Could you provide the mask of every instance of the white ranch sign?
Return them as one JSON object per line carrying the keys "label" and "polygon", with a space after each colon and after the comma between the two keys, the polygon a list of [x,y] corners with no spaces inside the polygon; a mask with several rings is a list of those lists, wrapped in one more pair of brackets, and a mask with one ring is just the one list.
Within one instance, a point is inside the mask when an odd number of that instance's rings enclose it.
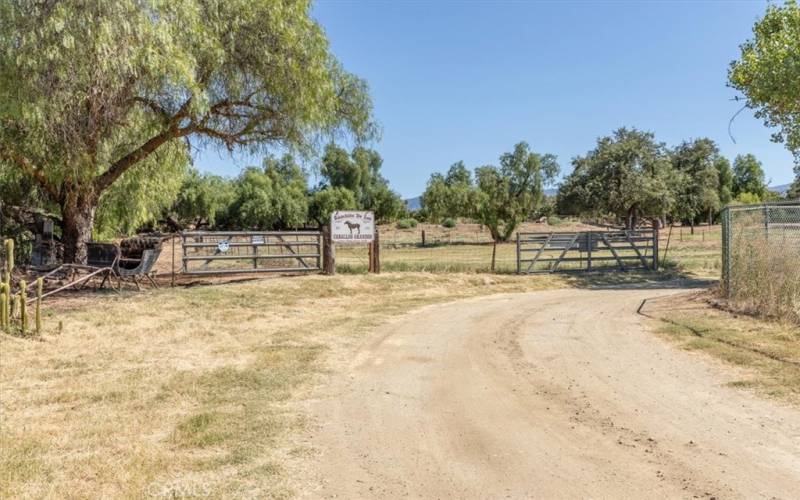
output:
{"label": "white ranch sign", "polygon": [[367,211],[336,211],[331,215],[332,240],[337,243],[371,243],[374,239],[374,216],[373,212]]}

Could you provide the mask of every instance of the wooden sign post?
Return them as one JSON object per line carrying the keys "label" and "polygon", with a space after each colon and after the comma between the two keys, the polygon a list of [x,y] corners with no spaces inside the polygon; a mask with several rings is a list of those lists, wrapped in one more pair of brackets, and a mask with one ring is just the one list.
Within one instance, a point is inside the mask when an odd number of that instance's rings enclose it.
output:
{"label": "wooden sign post", "polygon": [[322,227],[323,237],[323,270],[324,274],[331,275],[335,275],[335,246],[332,237],[331,226],[327,225]]}

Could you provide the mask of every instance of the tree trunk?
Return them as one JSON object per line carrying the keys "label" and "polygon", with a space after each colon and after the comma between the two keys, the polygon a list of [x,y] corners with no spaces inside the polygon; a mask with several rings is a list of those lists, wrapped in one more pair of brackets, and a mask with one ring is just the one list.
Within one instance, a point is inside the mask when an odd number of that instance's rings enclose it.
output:
{"label": "tree trunk", "polygon": [[636,220],[636,206],[632,206],[628,209],[628,213],[626,219],[626,229],[630,230],[634,229],[635,224]]}
{"label": "tree trunk", "polygon": [[66,263],[87,264],[87,243],[91,241],[96,203],[95,197],[72,192],[65,196],[61,206],[62,218],[62,241],[64,245],[64,260]]}

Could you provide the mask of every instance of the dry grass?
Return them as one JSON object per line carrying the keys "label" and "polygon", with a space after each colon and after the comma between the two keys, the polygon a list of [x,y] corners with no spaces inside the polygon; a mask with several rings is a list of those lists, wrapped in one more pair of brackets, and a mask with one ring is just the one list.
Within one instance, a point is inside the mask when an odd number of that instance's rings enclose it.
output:
{"label": "dry grass", "polygon": [[[414,228],[404,229],[398,229],[396,224],[387,224],[379,226],[381,242],[386,245],[422,244],[422,232],[425,232],[426,244],[441,245],[456,243],[468,243],[472,244],[489,243],[493,240],[487,227],[481,224],[461,221],[454,228],[447,228],[439,224],[421,223]],[[578,231],[601,230],[601,227],[582,223],[581,221],[564,218],[557,224],[530,222],[525,222],[520,225],[517,231],[522,232],[543,233],[565,231]],[[511,240],[516,239],[516,231],[511,235]]]}
{"label": "dry grass", "polygon": [[693,235],[688,228],[682,228],[678,226],[673,228],[671,236],[669,229],[661,230],[659,236],[662,261],[664,265],[695,277],[719,279],[721,274],[721,226],[697,226]]}
{"label": "dry grass", "polygon": [[[361,334],[385,319],[421,305],[481,294],[522,291],[566,285],[561,277],[406,274],[279,278],[216,286],[65,299],[49,309],[45,324],[49,329],[40,342],[0,336],[0,400],[2,417],[0,424],[0,498],[49,498],[180,496],[282,497],[290,495],[281,466],[287,455],[305,452],[300,448],[287,448],[285,437],[304,422],[287,401],[308,388],[325,365],[324,360],[330,348],[356,342]],[[63,334],[55,334],[56,316],[64,322]]]}
{"label": "dry grass", "polygon": [[703,293],[689,296],[676,296],[648,301],[643,309],[643,313],[660,320],[657,331],[673,340],[685,349],[701,351],[740,368],[741,379],[731,382],[732,386],[747,388],[788,403],[800,406],[800,329],[790,323],[758,320],[748,316],[734,314],[711,306],[708,301],[712,292]]}
{"label": "dry grass", "polygon": [[800,326],[800,237],[795,233],[792,238],[781,238],[778,234],[769,239],[760,234],[749,237],[734,238],[731,259],[730,282],[727,295],[730,301],[730,305],[750,314],[791,321]]}

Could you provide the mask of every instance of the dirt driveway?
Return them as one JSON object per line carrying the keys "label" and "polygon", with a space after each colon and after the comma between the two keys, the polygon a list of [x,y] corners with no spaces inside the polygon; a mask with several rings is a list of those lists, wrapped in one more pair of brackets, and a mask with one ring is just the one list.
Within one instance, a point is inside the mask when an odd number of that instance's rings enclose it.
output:
{"label": "dirt driveway", "polygon": [[320,398],[308,402],[313,417],[309,442],[318,452],[307,463],[297,492],[306,497],[372,498],[632,498],[796,498],[800,493],[800,412],[725,385],[736,374],[701,355],[680,351],[654,336],[635,312],[642,299],[677,292],[665,290],[559,290],[474,299],[422,309],[385,325],[365,342],[329,385],[319,389]]}

